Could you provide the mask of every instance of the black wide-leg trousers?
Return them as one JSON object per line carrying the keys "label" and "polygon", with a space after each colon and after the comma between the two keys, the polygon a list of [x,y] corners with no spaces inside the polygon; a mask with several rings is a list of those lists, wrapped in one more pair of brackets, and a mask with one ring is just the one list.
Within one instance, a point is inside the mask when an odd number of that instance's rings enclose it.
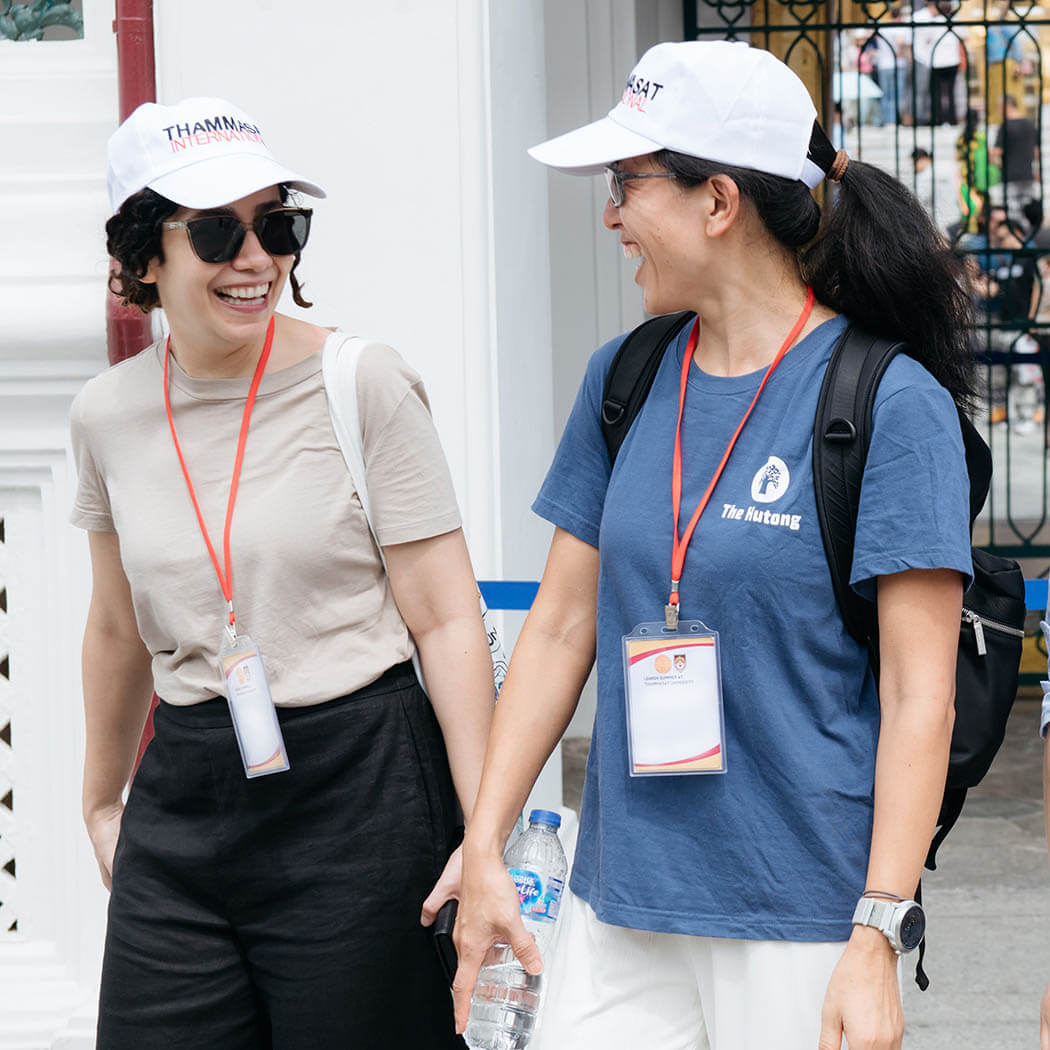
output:
{"label": "black wide-leg trousers", "polygon": [[130,794],[116,851],[101,988],[97,1050],[458,1050],[465,1045],[453,1032],[451,997],[427,929],[419,925],[420,906],[443,868],[457,816],[444,744],[435,716],[408,663],[356,693],[313,707],[278,710],[291,771],[248,780],[244,775],[225,698],[185,708],[161,703],[155,713],[155,730]]}

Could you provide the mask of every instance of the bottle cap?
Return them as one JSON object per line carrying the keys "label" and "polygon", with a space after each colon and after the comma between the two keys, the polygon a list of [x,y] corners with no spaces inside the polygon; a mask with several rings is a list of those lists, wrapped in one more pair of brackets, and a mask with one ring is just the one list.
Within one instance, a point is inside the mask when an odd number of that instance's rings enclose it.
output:
{"label": "bottle cap", "polygon": [[529,823],[544,823],[552,826],[556,829],[560,827],[561,821],[560,814],[551,811],[539,809],[533,809],[529,815]]}

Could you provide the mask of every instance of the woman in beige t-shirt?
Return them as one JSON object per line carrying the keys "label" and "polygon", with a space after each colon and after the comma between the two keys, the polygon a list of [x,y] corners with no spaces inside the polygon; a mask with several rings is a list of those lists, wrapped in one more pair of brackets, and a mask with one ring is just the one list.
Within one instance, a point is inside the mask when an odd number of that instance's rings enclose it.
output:
{"label": "woman in beige t-shirt", "polygon": [[[459,850],[450,855],[459,806],[470,819],[492,708],[492,668],[452,485],[419,378],[391,348],[370,342],[360,355],[357,378],[361,433],[377,548],[333,432],[321,367],[321,349],[343,335],[274,312],[286,280],[305,307],[295,272],[309,231],[310,211],[294,206],[291,193],[325,194],[274,160],[255,121],[222,99],[188,99],[172,107],[140,106],[109,141],[109,186],[115,213],[106,226],[120,295],[146,312],[163,305],[172,335],[90,381],[72,407],[72,432],[80,477],[73,522],[89,531],[94,587],[83,646],[87,733],[83,812],[104,880],[112,888],[99,1013],[98,1050],[298,1050],[370,1046],[457,1047],[448,989],[424,924],[459,887]],[[256,681],[263,667],[280,732],[272,760],[254,765],[240,754],[230,712],[238,687]],[[154,732],[125,807],[122,800],[154,689],[160,698]],[[227,686],[219,657],[248,634],[262,664],[244,660]],[[273,730],[262,691],[237,717],[243,734],[254,717]],[[424,667],[430,701],[411,670],[414,642]]]}

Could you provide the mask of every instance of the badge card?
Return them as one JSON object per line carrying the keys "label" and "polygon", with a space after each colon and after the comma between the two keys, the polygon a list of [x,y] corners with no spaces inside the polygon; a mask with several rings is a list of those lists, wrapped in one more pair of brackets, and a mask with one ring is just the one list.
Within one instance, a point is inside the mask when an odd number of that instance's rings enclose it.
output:
{"label": "badge card", "polygon": [[630,776],[725,773],[724,722],[721,692],[718,635],[698,621],[682,621],[674,632],[661,623],[641,624],[623,640]]}

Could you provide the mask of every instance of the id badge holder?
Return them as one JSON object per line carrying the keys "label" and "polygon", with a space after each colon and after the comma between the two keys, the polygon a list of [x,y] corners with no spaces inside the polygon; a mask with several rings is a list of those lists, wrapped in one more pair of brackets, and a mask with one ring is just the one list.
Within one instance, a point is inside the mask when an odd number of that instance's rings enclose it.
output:
{"label": "id badge holder", "polygon": [[631,777],[648,776],[726,773],[725,739],[718,634],[696,620],[682,620],[674,630],[662,622],[642,623],[623,639],[623,651],[629,767]]}
{"label": "id badge holder", "polygon": [[286,771],[290,768],[276,711],[269,688],[262,659],[258,649],[247,634],[240,634],[233,638],[226,633],[219,655],[220,669],[224,678],[231,717],[246,776],[250,778]]}

